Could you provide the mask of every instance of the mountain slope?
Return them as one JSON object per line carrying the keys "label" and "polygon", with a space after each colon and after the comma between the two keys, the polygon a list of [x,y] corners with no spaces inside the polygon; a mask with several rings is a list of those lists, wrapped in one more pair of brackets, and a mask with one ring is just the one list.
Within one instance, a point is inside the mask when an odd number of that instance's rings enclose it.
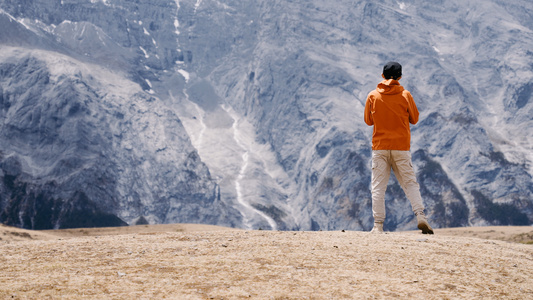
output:
{"label": "mountain slope", "polygon": [[[502,3],[487,5],[466,4],[461,2],[434,4],[387,1],[379,4],[363,1],[354,4],[339,1],[334,5],[321,1],[295,1],[288,3],[276,2],[263,12],[257,35],[262,38],[252,49],[246,48],[230,56],[229,63],[218,67],[209,77],[234,108],[253,121],[258,133],[257,140],[271,146],[284,170],[293,181],[294,189],[289,198],[302,228],[369,228],[371,224],[369,182],[370,131],[361,120],[366,95],[378,82],[382,64],[389,59],[403,62],[405,75],[402,82],[413,94],[422,113],[420,123],[413,127],[413,153],[423,194],[432,222],[439,226],[461,226],[469,224],[529,224],[531,220],[532,197],[531,162],[531,102],[527,87],[531,78],[531,54],[525,50],[531,47],[531,21],[517,5]],[[390,215],[387,228],[414,228],[412,213],[398,184],[393,182],[388,197]],[[522,75],[510,80],[516,72]],[[520,2],[525,7],[532,5]]]}
{"label": "mountain slope", "polygon": [[[176,116],[157,104],[159,100],[144,93],[138,85],[101,67],[85,64],[57,54],[40,50],[23,50],[3,47],[1,69],[2,99],[2,146],[1,153],[3,182],[2,189],[2,218],[4,223],[35,229],[124,225],[140,217],[146,217],[150,222],[161,223],[186,219],[190,222],[216,223],[221,216],[211,210],[222,206],[217,186],[210,177],[209,172],[196,153]],[[228,219],[219,221],[231,223]]]}
{"label": "mountain slope", "polygon": [[[140,218],[151,223],[196,222],[248,228],[281,229],[369,229],[372,223],[370,186],[370,129],[362,120],[365,98],[380,80],[381,67],[387,60],[399,60],[405,68],[402,83],[413,95],[421,113],[420,122],[412,127],[412,156],[430,220],[435,227],[475,225],[524,225],[533,223],[533,148],[532,93],[533,5],[526,1],[401,1],[244,1],[80,1],[2,1],[0,22],[8,27],[0,32],[2,55],[2,174],[0,219],[8,224],[35,229],[35,217],[48,226],[61,227],[66,215],[77,216],[74,211],[90,211],[97,223],[134,224]],[[386,199],[389,213],[385,227],[390,230],[415,228],[414,217],[398,183],[392,177]]]}

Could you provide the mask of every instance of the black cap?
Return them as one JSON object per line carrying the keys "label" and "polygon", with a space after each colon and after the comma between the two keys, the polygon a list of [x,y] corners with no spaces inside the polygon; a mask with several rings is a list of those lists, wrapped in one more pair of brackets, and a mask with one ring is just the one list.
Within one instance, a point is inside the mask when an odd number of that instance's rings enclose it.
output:
{"label": "black cap", "polygon": [[383,68],[383,74],[386,79],[397,79],[402,76],[402,67],[399,63],[395,62],[388,62]]}

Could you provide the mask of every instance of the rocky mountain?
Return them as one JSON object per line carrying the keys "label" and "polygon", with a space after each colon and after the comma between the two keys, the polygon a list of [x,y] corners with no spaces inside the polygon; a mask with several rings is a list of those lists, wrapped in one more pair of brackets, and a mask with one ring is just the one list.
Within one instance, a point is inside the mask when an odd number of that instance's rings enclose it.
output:
{"label": "rocky mountain", "polygon": [[[370,184],[371,130],[361,119],[367,94],[379,83],[383,63],[398,60],[405,67],[401,83],[412,93],[421,113],[419,124],[412,126],[412,156],[430,221],[436,227],[476,225],[533,224],[533,100],[533,4],[526,0],[498,1],[421,1],[229,0],[225,1],[207,0],[55,0],[0,0],[0,222],[34,229],[123,225],[141,223],[204,223],[247,228],[317,230],[349,229],[366,230],[372,226]],[[408,202],[393,176],[388,188],[386,230],[414,229],[415,221]]]}

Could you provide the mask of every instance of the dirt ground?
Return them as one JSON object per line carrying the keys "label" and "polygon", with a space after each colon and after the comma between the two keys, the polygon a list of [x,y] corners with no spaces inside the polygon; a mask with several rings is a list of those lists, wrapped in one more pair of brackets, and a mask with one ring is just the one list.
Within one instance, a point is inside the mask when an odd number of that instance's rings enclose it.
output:
{"label": "dirt ground", "polygon": [[0,226],[0,299],[390,299],[533,299],[533,244],[527,244],[533,233],[533,227],[477,227],[437,230],[435,235],[430,236],[412,232],[377,234],[349,231],[298,232],[233,230],[223,227],[177,224],[95,229],[81,229],[54,231],[30,231]]}

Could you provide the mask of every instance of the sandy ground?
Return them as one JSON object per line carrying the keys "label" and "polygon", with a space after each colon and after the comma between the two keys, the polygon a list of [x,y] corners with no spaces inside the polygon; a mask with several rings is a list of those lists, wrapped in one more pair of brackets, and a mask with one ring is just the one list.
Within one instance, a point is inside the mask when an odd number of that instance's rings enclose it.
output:
{"label": "sandy ground", "polygon": [[475,227],[453,228],[436,229],[435,232],[438,235],[472,237],[493,240],[498,240],[522,243],[533,245],[533,226],[491,226],[487,227]]}
{"label": "sandy ground", "polygon": [[270,299],[533,299],[533,245],[509,241],[521,235],[524,243],[533,232],[533,227],[484,227],[436,230],[436,234],[431,236],[411,232],[378,234],[348,231],[299,232],[257,231],[233,230],[219,227],[188,225],[160,225],[112,229],[94,229],[36,232],[0,226],[0,299]]}

